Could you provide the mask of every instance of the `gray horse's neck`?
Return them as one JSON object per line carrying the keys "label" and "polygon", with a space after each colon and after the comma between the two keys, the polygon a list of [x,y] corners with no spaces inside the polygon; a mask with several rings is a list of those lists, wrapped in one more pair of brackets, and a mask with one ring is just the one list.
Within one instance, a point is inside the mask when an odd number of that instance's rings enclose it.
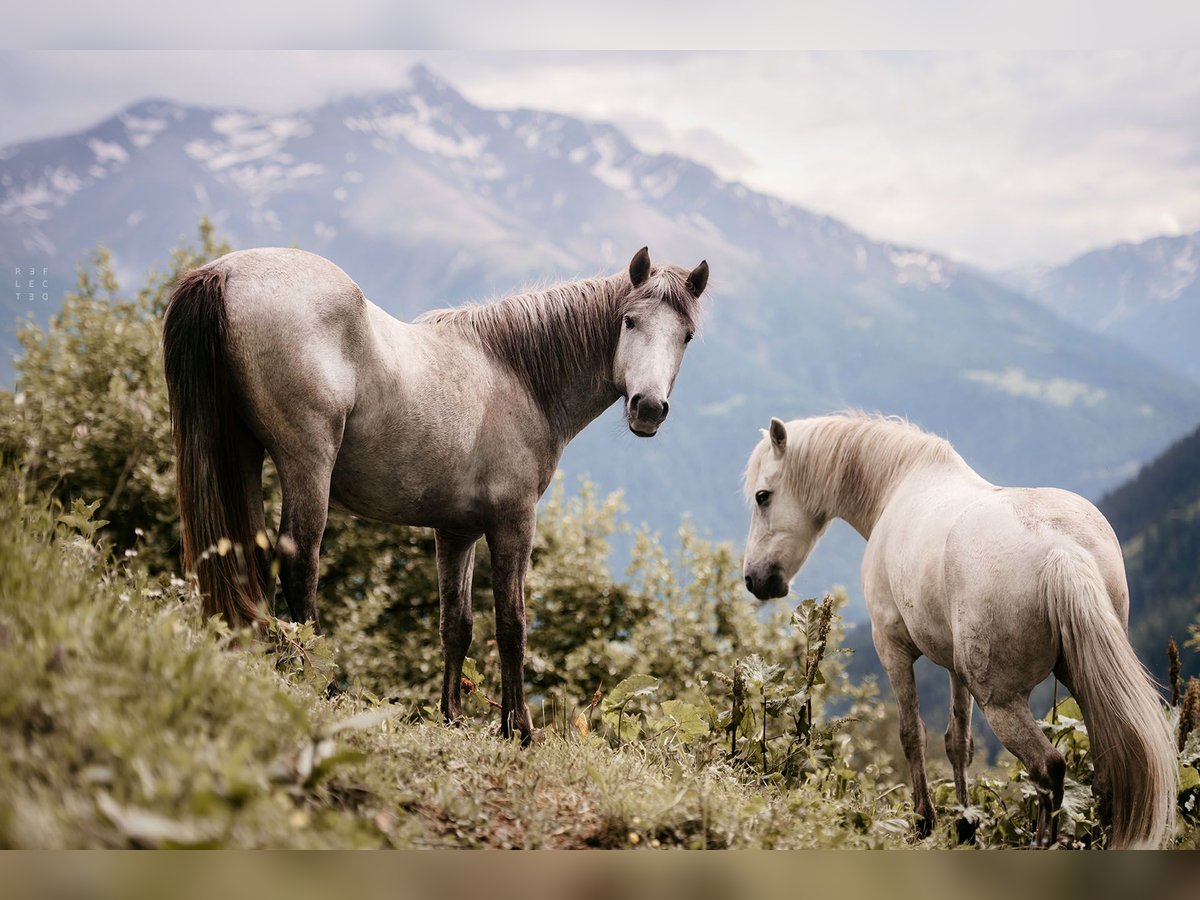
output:
{"label": "gray horse's neck", "polygon": [[478,342],[494,358],[514,372],[536,402],[557,442],[562,446],[621,397],[612,380],[612,362],[619,332],[621,301],[630,287],[624,275],[564,283],[544,290],[512,295],[487,305],[437,312],[425,320],[457,329]]}

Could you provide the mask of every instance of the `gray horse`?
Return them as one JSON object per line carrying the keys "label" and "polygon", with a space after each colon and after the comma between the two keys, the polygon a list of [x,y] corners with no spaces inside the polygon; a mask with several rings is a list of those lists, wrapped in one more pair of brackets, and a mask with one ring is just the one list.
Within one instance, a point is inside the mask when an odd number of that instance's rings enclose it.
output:
{"label": "gray horse", "polygon": [[432,312],[408,325],[373,305],[341,269],[322,257],[294,249],[257,249],[231,253],[183,276],[168,305],[163,326],[164,360],[176,447],[184,568],[196,572],[207,611],[237,625],[256,621],[272,592],[261,484],[264,449],[278,468],[283,498],[279,550],[281,587],[293,620],[315,620],[319,549],[331,502],[364,518],[436,528],[444,671],[441,708],[448,721],[460,717],[460,671],[472,637],[471,580],[476,541],[486,536],[491,553],[502,684],[502,730],[529,740],[533,729],[523,693],[524,585],[534,535],[535,509],[569,440],[622,396],[628,425],[634,435],[652,437],[668,414],[668,401],[688,342],[693,336],[709,271],[704,261],[690,272],[675,266],[653,267],[645,247],[634,256],[627,272],[510,296],[490,304]]}

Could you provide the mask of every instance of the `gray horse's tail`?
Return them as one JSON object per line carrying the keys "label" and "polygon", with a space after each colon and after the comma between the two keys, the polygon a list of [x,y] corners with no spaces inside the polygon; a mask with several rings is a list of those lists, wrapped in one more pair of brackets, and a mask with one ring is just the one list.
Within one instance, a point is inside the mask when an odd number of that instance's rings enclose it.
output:
{"label": "gray horse's tail", "polygon": [[[196,573],[206,616],[219,614],[234,627],[261,621],[259,605],[264,596],[265,535],[259,536],[262,496],[248,497],[255,452],[260,473],[263,450],[237,413],[237,394],[226,356],[227,320],[224,271],[207,266],[182,275],[166,308],[163,326],[163,353],[176,456],[177,491],[185,571]],[[251,502],[260,505],[256,514]]]}
{"label": "gray horse's tail", "polygon": [[1051,550],[1041,576],[1052,616],[1057,619],[1069,677],[1087,724],[1100,792],[1111,797],[1111,848],[1158,848],[1173,830],[1177,779],[1177,762],[1174,742],[1158,695],[1145,668],[1134,653],[1124,627],[1116,613],[1100,572],[1091,556],[1076,548]]}

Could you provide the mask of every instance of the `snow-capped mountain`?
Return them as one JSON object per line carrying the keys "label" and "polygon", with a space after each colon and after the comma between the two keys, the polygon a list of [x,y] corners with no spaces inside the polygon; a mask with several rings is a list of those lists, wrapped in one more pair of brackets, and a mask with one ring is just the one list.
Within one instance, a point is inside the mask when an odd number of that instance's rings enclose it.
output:
{"label": "snow-capped mountain", "polygon": [[1158,237],[1136,244],[1125,243],[1088,252],[1060,266],[1014,274],[1016,283],[1067,319],[1086,328],[1124,340],[1147,355],[1200,382],[1200,232],[1187,235]]}
{"label": "snow-capped mountain", "polygon": [[[687,510],[703,531],[740,540],[746,519],[738,485],[745,458],[771,414],[792,418],[855,405],[905,415],[950,437],[980,472],[999,482],[1064,485],[1096,497],[1200,420],[1200,389],[1121,345],[1063,321],[1037,302],[932,252],[873,241],[844,224],[717,177],[710,169],[678,156],[642,153],[617,128],[541,111],[479,109],[424,67],[416,67],[403,91],[341,99],[283,116],[194,107],[163,100],[141,102],[81,133],[0,149],[0,261],[13,266],[43,266],[65,284],[79,256],[103,242],[134,284],[207,214],[235,246],[296,244],[336,260],[382,307],[404,318],[433,307],[506,292],[531,281],[618,271],[644,243],[655,260],[690,265],[706,257],[713,272],[704,334],[685,359],[669,421],[655,441],[634,441],[612,417],[584,432],[563,459],[567,472],[590,474],[603,489],[624,488],[632,519],[670,529]],[[813,589],[857,579],[844,534],[819,551],[808,580]],[[7,318],[36,304],[21,301]]]}

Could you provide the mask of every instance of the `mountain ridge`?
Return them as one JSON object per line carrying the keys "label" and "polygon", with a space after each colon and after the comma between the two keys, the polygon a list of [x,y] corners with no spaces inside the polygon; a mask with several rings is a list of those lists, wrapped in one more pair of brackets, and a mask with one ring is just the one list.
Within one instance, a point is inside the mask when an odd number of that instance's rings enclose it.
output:
{"label": "mountain ridge", "polygon": [[[101,241],[113,252],[123,279],[137,279],[206,214],[235,246],[294,244],[336,260],[375,302],[400,318],[474,298],[496,296],[533,281],[619,271],[638,247],[649,243],[652,259],[691,265],[706,257],[713,271],[704,327],[684,362],[669,420],[655,441],[631,443],[612,412],[572,443],[562,461],[566,472],[589,473],[603,490],[625,489],[632,520],[669,531],[688,510],[699,528],[717,538],[741,539],[746,520],[739,483],[746,456],[771,415],[789,418],[853,406],[902,414],[951,439],[971,464],[997,483],[1062,485],[1095,497],[1124,479],[1200,418],[1200,390],[1146,357],[1063,321],[1038,302],[931,251],[870,239],[844,223],[718,177],[711,169],[674,154],[645,154],[616,127],[539,110],[481,110],[428,69],[418,69],[403,91],[335,98],[309,109],[277,114],[149,100],[135,103],[81,133],[8,147],[0,161],[0,255],[49,265],[64,285],[76,260]],[[855,585],[859,537],[845,528],[822,543],[797,590],[816,593],[835,581]]]}
{"label": "mountain ridge", "polygon": [[1157,357],[1188,378],[1200,383],[1200,357],[1195,348],[1200,336],[1200,231],[1188,234],[1161,235],[1138,242],[1125,242],[1094,249],[1073,258],[1062,264],[1009,273],[1008,280],[1042,301],[1066,319],[1095,332],[1114,336],[1145,354]]}

